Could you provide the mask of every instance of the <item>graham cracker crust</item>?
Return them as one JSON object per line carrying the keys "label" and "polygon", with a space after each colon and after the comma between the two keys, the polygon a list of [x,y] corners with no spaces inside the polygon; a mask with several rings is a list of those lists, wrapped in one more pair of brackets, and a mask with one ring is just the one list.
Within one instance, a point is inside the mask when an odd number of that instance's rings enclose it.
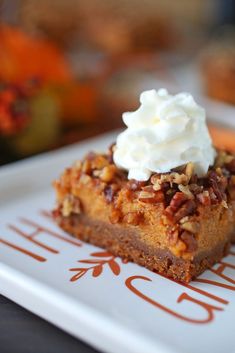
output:
{"label": "graham cracker crust", "polygon": [[230,240],[223,241],[208,251],[203,251],[199,253],[191,260],[185,259],[178,257],[171,253],[169,249],[165,249],[151,246],[148,246],[140,240],[138,229],[134,227],[126,227],[119,225],[114,225],[109,223],[94,219],[84,214],[76,215],[72,213],[69,217],[59,216],[56,217],[56,221],[62,229],[81,240],[106,249],[113,254],[122,258],[136,263],[149,269],[181,282],[187,283],[198,276],[206,269],[211,267],[223,257],[227,254],[230,246]]}

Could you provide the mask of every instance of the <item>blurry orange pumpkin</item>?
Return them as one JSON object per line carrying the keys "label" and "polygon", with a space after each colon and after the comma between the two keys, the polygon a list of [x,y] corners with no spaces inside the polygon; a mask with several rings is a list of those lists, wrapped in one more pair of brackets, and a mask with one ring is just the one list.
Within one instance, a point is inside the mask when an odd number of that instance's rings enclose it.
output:
{"label": "blurry orange pumpkin", "polygon": [[32,79],[33,78],[38,78],[44,82],[51,83],[64,83],[71,80],[71,74],[67,63],[60,51],[51,43],[42,39],[36,39],[15,28],[4,26],[0,26],[0,80],[19,82]]}

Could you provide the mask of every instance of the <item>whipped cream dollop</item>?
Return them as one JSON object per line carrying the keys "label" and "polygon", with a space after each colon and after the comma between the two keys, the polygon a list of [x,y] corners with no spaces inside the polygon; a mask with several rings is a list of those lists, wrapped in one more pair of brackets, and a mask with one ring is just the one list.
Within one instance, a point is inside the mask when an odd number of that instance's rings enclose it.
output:
{"label": "whipped cream dollop", "polygon": [[214,164],[215,152],[206,124],[205,110],[195,102],[194,98],[188,93],[181,93],[174,95],[170,95],[166,89],[159,89],[158,91],[154,90],[144,91],[140,96],[140,106],[135,112],[127,112],[123,114],[123,121],[128,128],[118,136],[114,153],[114,162],[118,167],[128,171],[128,179],[135,179],[141,181],[148,180],[152,173],[164,173],[190,162],[194,163],[195,171],[200,177],[206,174],[210,165]]}

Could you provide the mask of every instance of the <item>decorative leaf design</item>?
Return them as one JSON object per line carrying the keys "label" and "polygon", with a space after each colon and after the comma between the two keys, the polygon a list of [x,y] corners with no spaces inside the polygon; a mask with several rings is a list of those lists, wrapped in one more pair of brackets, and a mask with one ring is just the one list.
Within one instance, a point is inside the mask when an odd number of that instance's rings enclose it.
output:
{"label": "decorative leaf design", "polygon": [[102,265],[97,265],[99,266],[95,266],[93,270],[92,275],[93,277],[97,277],[102,273],[103,269]]}
{"label": "decorative leaf design", "polygon": [[115,258],[111,259],[108,263],[109,266],[113,273],[113,274],[118,275],[120,274],[120,267],[118,263],[113,259]]}
{"label": "decorative leaf design", "polygon": [[102,252],[95,252],[90,254],[91,256],[98,257],[109,257],[114,256],[108,252],[104,251]]}
{"label": "decorative leaf design", "polygon": [[[120,266],[116,260],[115,261],[116,257],[108,252],[104,251],[100,252],[97,252],[91,253],[91,256],[98,257],[95,259],[90,259],[80,260],[77,262],[86,264],[90,264],[94,265],[87,268],[71,268],[70,271],[78,271],[78,273],[71,278],[70,281],[75,281],[79,279],[86,273],[89,271],[92,271],[92,275],[93,277],[97,277],[101,275],[103,271],[103,266],[108,265],[113,274],[117,276],[119,275],[121,270]],[[123,260],[123,263],[126,263],[128,261]],[[101,259],[98,258],[103,258]]]}
{"label": "decorative leaf design", "polygon": [[107,261],[98,260],[94,260],[90,259],[92,260],[80,260],[77,262],[88,264],[98,264],[106,262]]}
{"label": "decorative leaf design", "polygon": [[71,277],[70,281],[72,282],[76,281],[84,275],[85,275],[85,274],[87,271],[87,269],[77,268],[78,269],[72,268],[74,269],[70,269],[70,271],[79,271],[72,277]]}

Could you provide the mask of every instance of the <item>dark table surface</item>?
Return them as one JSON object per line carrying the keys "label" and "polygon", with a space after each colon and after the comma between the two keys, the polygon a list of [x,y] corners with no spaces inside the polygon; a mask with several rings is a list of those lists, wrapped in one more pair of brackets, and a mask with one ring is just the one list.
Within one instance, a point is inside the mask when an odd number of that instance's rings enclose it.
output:
{"label": "dark table surface", "polygon": [[76,353],[99,353],[89,346],[67,334],[49,323],[26,310],[4,297],[0,295],[0,353]]}

